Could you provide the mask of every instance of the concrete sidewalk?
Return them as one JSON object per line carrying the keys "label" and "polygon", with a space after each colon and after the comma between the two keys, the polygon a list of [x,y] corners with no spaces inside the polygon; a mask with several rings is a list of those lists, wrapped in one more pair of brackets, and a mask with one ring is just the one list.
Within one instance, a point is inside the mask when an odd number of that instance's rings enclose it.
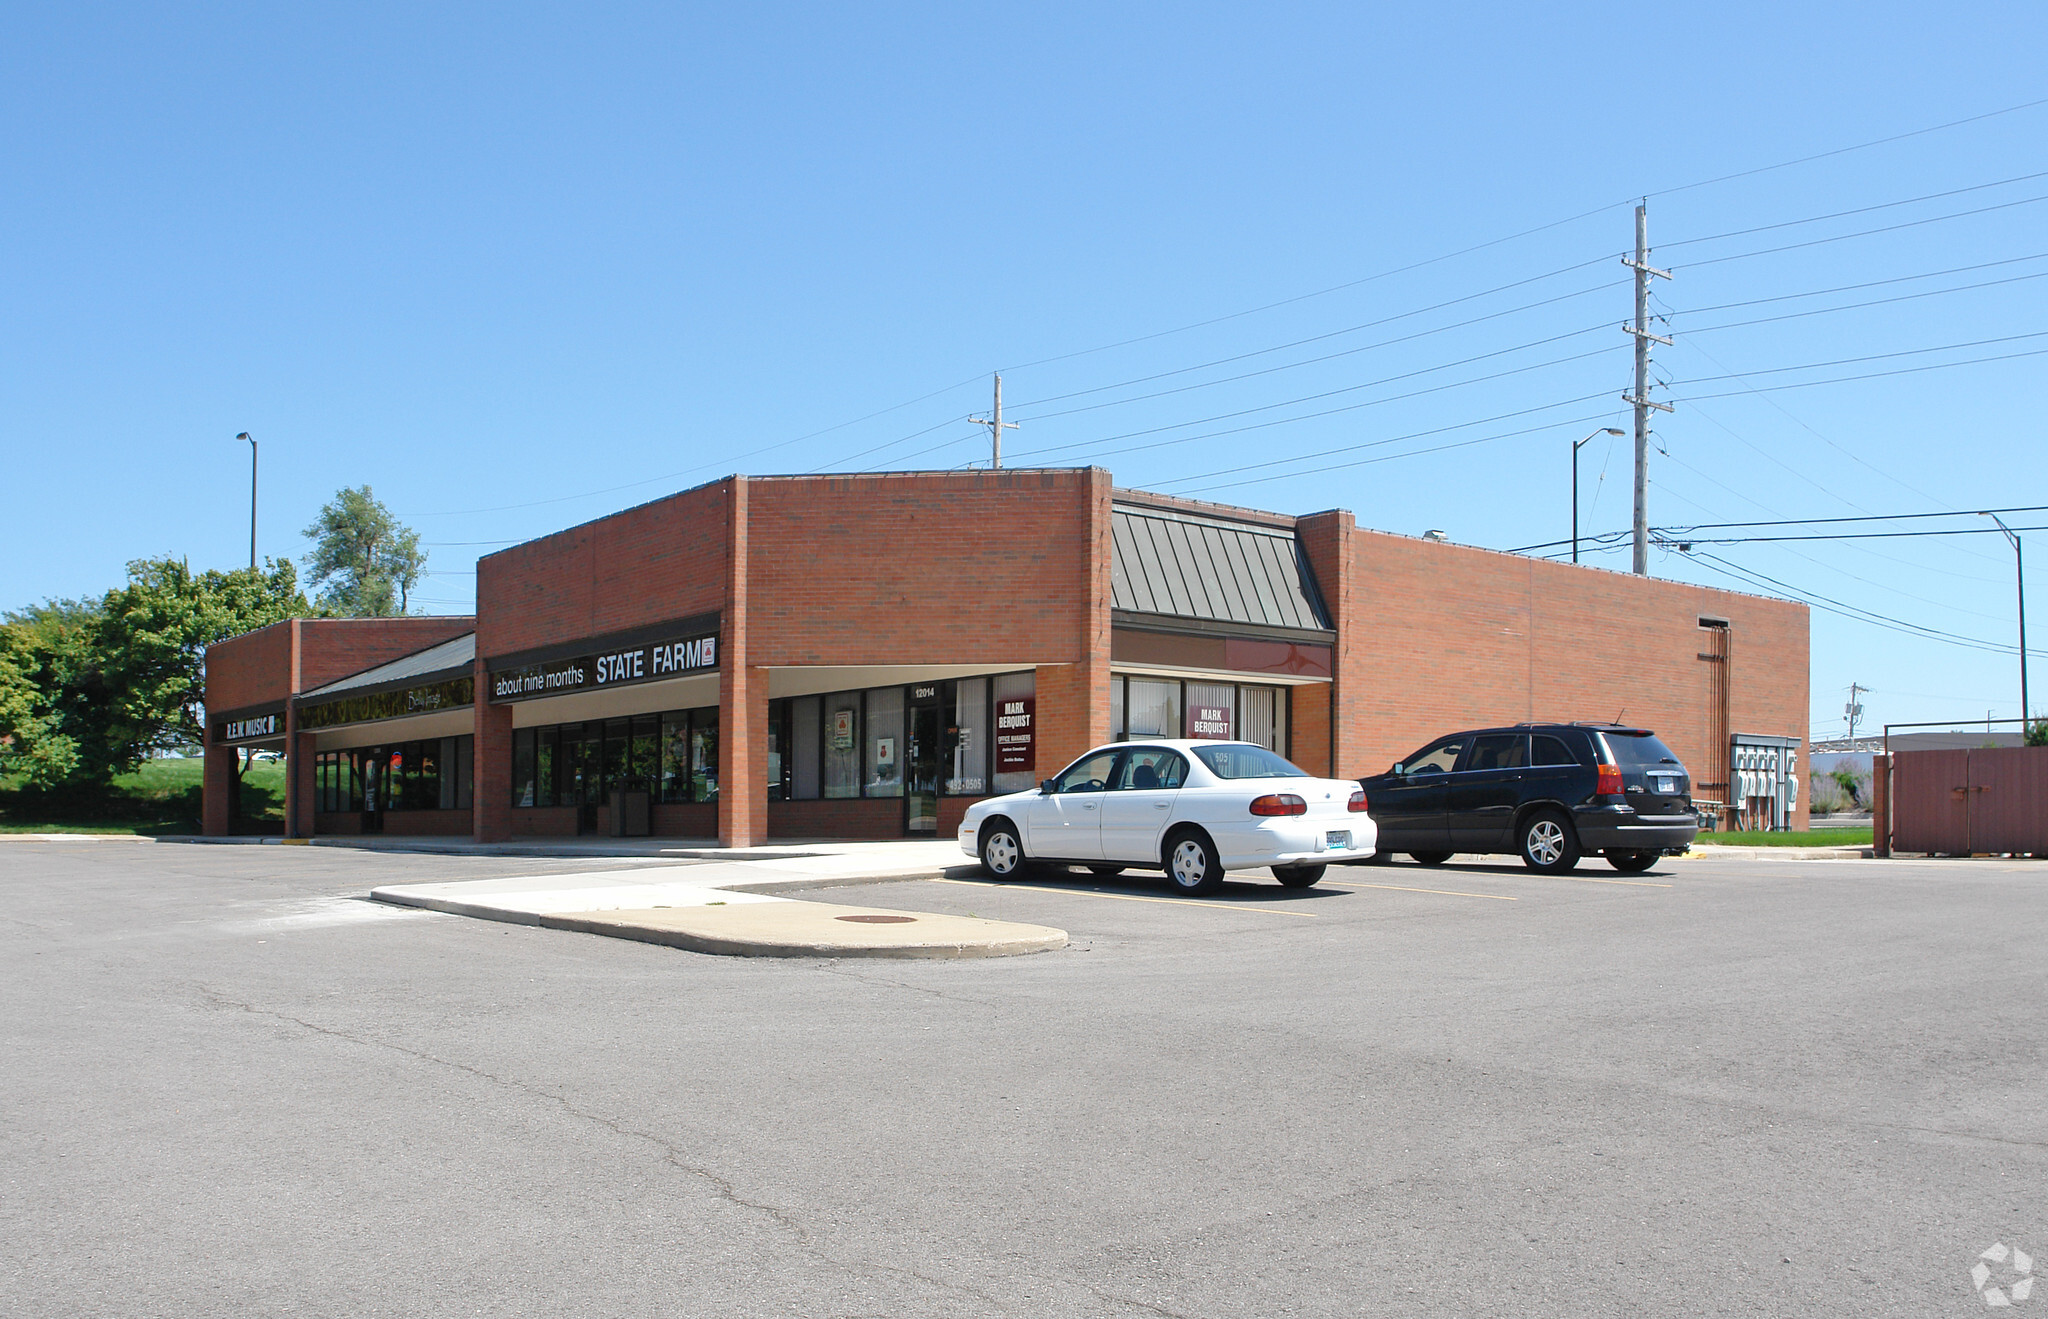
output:
{"label": "concrete sidewalk", "polygon": [[795,854],[779,849],[743,849],[743,859],[694,859],[675,864],[568,874],[530,875],[486,880],[381,886],[370,895],[381,901],[481,918],[625,938],[726,955],[963,958],[1038,952],[1065,946],[1067,934],[1053,927],[801,901],[781,895],[810,889],[899,879],[940,877],[948,870],[974,867],[952,843],[914,842],[820,844],[816,851]]}

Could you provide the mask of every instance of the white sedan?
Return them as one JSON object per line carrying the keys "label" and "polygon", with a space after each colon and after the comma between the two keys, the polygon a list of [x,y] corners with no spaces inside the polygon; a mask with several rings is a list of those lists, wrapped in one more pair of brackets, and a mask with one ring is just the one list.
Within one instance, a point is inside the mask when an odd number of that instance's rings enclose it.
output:
{"label": "white sedan", "polygon": [[1190,895],[1214,892],[1228,870],[1270,867],[1284,886],[1307,887],[1320,880],[1328,864],[1365,860],[1374,854],[1377,833],[1358,782],[1315,778],[1266,748],[1243,742],[1147,740],[1113,744],[1092,750],[1036,789],[980,801],[969,807],[957,833],[961,848],[997,879],[1015,878],[1034,862],[1071,863],[1109,875],[1131,866],[1163,868],[1176,890]]}

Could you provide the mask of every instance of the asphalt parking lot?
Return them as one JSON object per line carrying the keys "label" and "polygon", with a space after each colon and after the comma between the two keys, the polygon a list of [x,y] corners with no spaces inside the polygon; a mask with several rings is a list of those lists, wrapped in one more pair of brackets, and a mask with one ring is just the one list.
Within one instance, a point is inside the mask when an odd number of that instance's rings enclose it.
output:
{"label": "asphalt parking lot", "polygon": [[[1200,902],[1171,897],[1158,877],[1068,875],[997,887],[970,875],[817,891],[817,899],[1058,925],[1073,941],[1058,953],[958,963],[735,959],[366,902],[372,884],[592,869],[594,864],[301,849],[0,842],[4,1144],[0,1170],[0,1312],[15,1315],[1308,1315],[1967,1314],[1985,1310],[1970,1269],[1993,1243],[2048,1251],[2048,1052],[2043,1049],[2046,862],[1675,861],[1634,877],[1589,862],[1571,879],[1538,877],[1513,864],[1352,868],[1305,892],[1253,879]],[[1985,1286],[2019,1278],[2009,1255]]]}

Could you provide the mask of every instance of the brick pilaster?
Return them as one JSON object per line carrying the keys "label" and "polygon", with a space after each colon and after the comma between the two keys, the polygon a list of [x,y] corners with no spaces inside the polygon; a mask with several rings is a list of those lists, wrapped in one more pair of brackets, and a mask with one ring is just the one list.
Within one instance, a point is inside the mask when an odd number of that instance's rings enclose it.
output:
{"label": "brick pilaster", "polygon": [[480,654],[475,664],[474,727],[472,805],[472,835],[475,842],[502,842],[513,836],[511,827],[512,705],[491,703],[484,659]]}
{"label": "brick pilaster", "polygon": [[748,490],[745,476],[730,477],[726,502],[727,540],[720,648],[720,757],[719,834],[722,845],[746,848],[764,839],[766,834],[766,672],[750,668],[748,640]]}

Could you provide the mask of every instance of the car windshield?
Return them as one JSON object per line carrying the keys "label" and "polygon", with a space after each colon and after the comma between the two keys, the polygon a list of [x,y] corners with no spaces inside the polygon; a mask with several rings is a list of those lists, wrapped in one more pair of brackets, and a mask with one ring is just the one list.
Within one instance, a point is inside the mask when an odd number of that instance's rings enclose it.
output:
{"label": "car windshield", "polygon": [[1604,731],[1603,736],[1617,766],[1625,768],[1645,768],[1663,765],[1678,766],[1680,762],[1666,745],[1652,733]]}
{"label": "car windshield", "polygon": [[1306,772],[1265,748],[1248,744],[1222,744],[1195,748],[1194,754],[1218,777],[1226,780],[1275,777],[1309,777]]}

